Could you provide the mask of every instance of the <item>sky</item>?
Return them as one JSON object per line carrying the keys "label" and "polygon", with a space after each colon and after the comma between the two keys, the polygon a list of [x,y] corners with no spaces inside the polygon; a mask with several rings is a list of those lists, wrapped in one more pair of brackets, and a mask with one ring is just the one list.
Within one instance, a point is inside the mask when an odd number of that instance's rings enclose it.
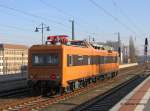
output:
{"label": "sky", "polygon": [[95,38],[97,42],[98,41],[105,42],[103,41],[112,40],[117,41],[117,32],[121,32],[120,33],[121,40],[123,44],[128,44],[129,37],[133,36],[136,47],[138,47],[138,51],[143,49],[144,41],[145,37],[149,37],[150,15],[150,6],[149,8],[150,0],[0,0],[0,43],[13,43],[29,45],[37,44],[41,43],[41,32],[34,32],[35,27],[41,27],[40,25],[43,21],[43,23],[50,27],[50,31],[48,32],[44,29],[44,35],[45,39],[48,35],[59,35],[63,34],[67,35],[71,37],[71,24],[70,20],[74,19],[75,23],[75,39],[86,39],[90,36]]}

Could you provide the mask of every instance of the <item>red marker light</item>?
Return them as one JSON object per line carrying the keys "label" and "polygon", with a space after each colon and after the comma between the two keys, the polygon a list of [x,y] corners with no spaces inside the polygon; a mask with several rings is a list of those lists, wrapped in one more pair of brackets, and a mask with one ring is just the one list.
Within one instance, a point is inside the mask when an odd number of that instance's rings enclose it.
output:
{"label": "red marker light", "polygon": [[51,74],[50,78],[52,79],[50,80],[55,80],[56,78],[56,74]]}

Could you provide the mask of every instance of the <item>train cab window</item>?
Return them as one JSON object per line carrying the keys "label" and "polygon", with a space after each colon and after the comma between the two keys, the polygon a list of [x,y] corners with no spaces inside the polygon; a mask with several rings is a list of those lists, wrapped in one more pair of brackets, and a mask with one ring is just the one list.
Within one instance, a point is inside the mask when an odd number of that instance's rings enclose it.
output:
{"label": "train cab window", "polygon": [[43,64],[44,62],[44,58],[41,56],[36,55],[31,59],[34,61],[31,61],[35,64]]}
{"label": "train cab window", "polygon": [[32,65],[39,66],[37,65],[42,66],[53,65],[57,65],[59,63],[59,59],[58,54],[34,54],[36,55],[32,55]]}
{"label": "train cab window", "polygon": [[46,56],[46,60],[47,64],[52,64],[53,65],[58,64],[58,55],[54,54],[52,55],[48,55]]}

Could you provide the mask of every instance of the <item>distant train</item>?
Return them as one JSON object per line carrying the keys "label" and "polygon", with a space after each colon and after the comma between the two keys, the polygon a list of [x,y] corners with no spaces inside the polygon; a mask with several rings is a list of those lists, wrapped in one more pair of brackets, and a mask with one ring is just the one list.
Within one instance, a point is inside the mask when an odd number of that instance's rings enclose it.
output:
{"label": "distant train", "polygon": [[46,42],[46,44],[42,45],[34,45],[29,49],[28,72],[29,86],[32,87],[35,92],[39,91],[39,92],[43,93],[54,92],[52,93],[62,92],[60,93],[71,91],[77,88],[84,87],[88,84],[92,82],[96,82],[97,80],[101,80],[107,78],[111,78],[117,75],[119,66],[118,63],[118,53],[115,51],[109,50],[105,50],[101,47],[98,45],[90,43],[86,41],[70,41],[68,40],[66,35],[61,35],[57,36],[49,36]]}

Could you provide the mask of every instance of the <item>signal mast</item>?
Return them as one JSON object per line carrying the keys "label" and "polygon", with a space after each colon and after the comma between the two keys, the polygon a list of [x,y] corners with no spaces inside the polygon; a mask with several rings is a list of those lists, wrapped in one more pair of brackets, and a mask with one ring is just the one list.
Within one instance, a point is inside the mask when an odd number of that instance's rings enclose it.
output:
{"label": "signal mast", "polygon": [[146,71],[148,68],[148,63],[147,65],[148,59],[148,55],[147,57],[148,49],[148,38],[145,38],[144,53],[145,59]]}

